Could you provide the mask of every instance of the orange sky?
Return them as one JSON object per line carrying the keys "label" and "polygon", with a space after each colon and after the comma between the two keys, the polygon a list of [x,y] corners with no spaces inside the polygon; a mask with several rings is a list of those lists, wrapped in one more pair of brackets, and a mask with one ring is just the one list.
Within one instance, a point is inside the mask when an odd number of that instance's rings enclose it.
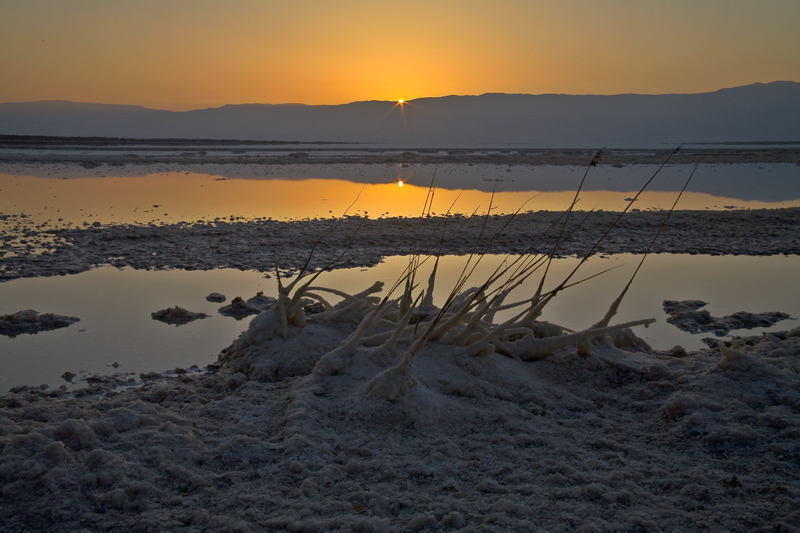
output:
{"label": "orange sky", "polygon": [[256,0],[3,0],[0,4],[0,102],[58,100],[144,105],[155,108],[179,110],[243,103],[277,103],[338,104],[362,100],[389,100],[485,92],[598,94],[706,92],[725,87],[780,80],[800,81],[800,0],[439,0],[395,2],[299,0],[295,2]]}

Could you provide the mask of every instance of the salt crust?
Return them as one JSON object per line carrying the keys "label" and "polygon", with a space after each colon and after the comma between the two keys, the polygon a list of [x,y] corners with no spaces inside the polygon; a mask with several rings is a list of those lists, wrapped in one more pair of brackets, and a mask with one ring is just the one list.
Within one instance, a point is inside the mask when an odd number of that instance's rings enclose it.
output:
{"label": "salt crust", "polygon": [[[407,255],[412,248],[423,254],[463,255],[487,244],[486,253],[525,253],[550,250],[558,236],[546,231],[561,214],[557,212],[520,213],[507,227],[509,216],[493,216],[484,224],[484,217],[463,217],[433,218],[437,229],[420,236],[416,218],[367,219],[355,216],[339,221],[331,219],[289,222],[266,220],[233,222],[209,221],[163,225],[115,225],[65,229],[41,228],[25,215],[3,215],[7,238],[0,245],[0,282],[25,277],[64,275],[82,272],[98,265],[128,266],[139,269],[171,269],[204,270],[231,268],[272,272],[276,263],[288,269],[302,265],[314,243],[338,223],[337,231],[328,235],[316,252],[309,266],[314,269],[327,265],[347,248],[349,254],[333,268],[347,268],[377,265],[385,256]],[[720,255],[751,255],[800,254],[800,208],[717,212],[674,211],[651,252],[657,253],[682,253]],[[644,253],[664,220],[665,212],[628,212],[594,251],[599,254]],[[560,256],[581,255],[589,251],[620,213],[596,212],[572,217],[566,230],[572,236],[557,249]],[[505,226],[502,235],[494,237]]]}
{"label": "salt crust", "polygon": [[[406,388],[392,398],[370,392],[377,375],[395,368],[408,345],[401,341],[395,353],[361,344],[343,355],[350,333],[370,320],[374,304],[343,306],[282,326],[275,306],[253,319],[250,329],[221,354],[219,363],[202,372],[147,376],[138,388],[118,389],[121,381],[101,381],[73,393],[21,387],[3,397],[0,413],[0,516],[6,530],[257,531],[282,528],[289,531],[524,530],[560,531],[795,530],[800,520],[800,329],[729,341],[696,353],[653,352],[629,333],[622,337],[597,336],[581,356],[573,345],[531,363],[497,354],[467,356],[450,342],[429,341],[417,355],[401,380]],[[320,361],[335,352],[350,359],[347,368],[337,373],[319,371]]]}

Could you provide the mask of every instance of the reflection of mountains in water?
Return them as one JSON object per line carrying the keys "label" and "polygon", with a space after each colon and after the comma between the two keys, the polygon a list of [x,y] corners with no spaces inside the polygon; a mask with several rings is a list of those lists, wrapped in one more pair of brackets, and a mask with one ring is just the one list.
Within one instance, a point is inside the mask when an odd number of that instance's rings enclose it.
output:
{"label": "reflection of mountains in water", "polygon": [[[753,164],[700,164],[685,191],[748,201],[777,202],[800,199],[800,165],[785,163],[757,163]],[[488,192],[535,191],[541,192],[574,191],[579,185],[587,166],[567,165],[518,166],[498,165],[440,165],[436,167],[436,187],[450,189],[470,189]],[[625,192],[638,191],[660,166],[652,164],[615,166],[600,164],[590,170],[583,186],[584,191],[606,191]],[[646,191],[678,192],[682,189],[694,168],[693,164],[676,164],[663,167]],[[434,170],[434,165],[412,165],[403,179],[408,184],[428,186]],[[376,183],[369,171],[361,174],[350,172],[338,177],[361,183]]]}
{"label": "reflection of mountains in water", "polygon": [[[574,165],[513,166],[503,165],[447,165],[412,165],[404,174],[404,183],[428,187],[435,168],[437,188],[506,192],[536,191],[541,192],[575,191],[587,167]],[[756,164],[700,164],[685,191],[747,201],[779,202],[800,199],[800,165],[785,163],[760,163]],[[605,191],[626,192],[637,191],[658,169],[660,165],[626,165],[621,168],[602,164],[590,169],[583,187],[584,191]],[[695,165],[688,164],[664,166],[646,190],[651,191],[676,192],[682,189]],[[345,170],[331,177],[361,183],[381,183],[376,178],[379,174],[349,172]],[[313,177],[325,177],[325,170]]]}
{"label": "reflection of mountains in water", "polygon": [[649,95],[551,95],[493,94],[423,98],[404,103],[373,101],[321,106],[252,104],[182,112],[147,109],[142,107],[61,102],[0,103],[0,130],[1,134],[118,137],[239,139],[377,143],[388,146],[427,147],[471,147],[489,144],[520,144],[543,147],[660,147],[688,142],[800,141],[800,82],[772,82],[697,94]]}
{"label": "reflection of mountains in water", "polygon": [[[408,185],[427,187],[436,171],[436,188],[454,190],[463,189],[487,192],[541,192],[574,191],[579,184],[586,167],[577,165],[530,165],[441,163],[418,164],[352,163],[336,164],[209,164],[190,163],[179,165],[127,164],[110,164],[87,161],[82,165],[71,163],[43,165],[39,162],[30,165],[23,163],[0,166],[0,174],[26,175],[52,179],[100,176],[136,177],[168,170],[215,176],[216,180],[292,180],[329,179],[361,184],[382,184],[396,182],[401,179]],[[800,200],[800,166],[793,163],[745,163],[741,164],[699,164],[686,191],[745,201],[780,202]],[[602,163],[590,170],[583,187],[584,191],[607,191],[627,193],[638,190],[658,169],[659,165],[649,164],[607,165]],[[695,164],[666,165],[648,187],[646,191],[680,192]]]}

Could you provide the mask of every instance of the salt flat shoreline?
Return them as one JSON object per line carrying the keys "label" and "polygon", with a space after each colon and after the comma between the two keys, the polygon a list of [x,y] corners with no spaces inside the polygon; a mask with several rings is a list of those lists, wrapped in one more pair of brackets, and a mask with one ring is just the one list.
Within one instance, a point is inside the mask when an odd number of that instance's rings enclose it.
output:
{"label": "salt flat shoreline", "polygon": [[[0,282],[18,278],[72,274],[100,265],[160,270],[165,269],[207,270],[225,268],[271,272],[277,266],[289,272],[301,268],[313,250],[309,268],[322,268],[342,256],[331,268],[367,267],[379,263],[382,257],[417,253],[462,255],[472,253],[506,254],[547,253],[555,246],[559,231],[547,229],[565,219],[562,212],[530,212],[512,216],[473,217],[389,218],[371,219],[354,216],[336,219],[285,222],[268,220],[237,222],[221,221],[159,225],[111,225],[94,227],[38,230],[24,218],[10,216],[3,222],[17,225],[16,240],[7,239],[3,248],[14,253],[0,259]],[[723,211],[674,211],[651,248],[652,253],[728,255],[800,255],[800,208]],[[554,249],[557,256],[580,256],[591,252],[595,254],[645,253],[668,215],[665,211],[629,212],[620,217],[618,212],[575,212],[571,215],[565,234],[571,236]],[[602,234],[618,219],[613,229],[601,240]]]}
{"label": "salt flat shoreline", "polygon": [[[311,164],[327,165],[335,164],[491,164],[539,166],[543,165],[586,166],[602,147],[581,149],[503,147],[490,145],[473,148],[385,148],[366,145],[362,147],[315,148],[305,145],[276,148],[231,147],[220,141],[220,147],[216,149],[190,143],[166,148],[145,146],[82,145],[78,142],[71,146],[59,147],[23,144],[0,145],[0,164],[82,164],[87,167],[105,165],[113,167],[164,164],[184,165],[195,164],[225,165],[238,164],[249,166]],[[800,163],[800,147],[783,147],[709,148],[697,145],[685,145],[673,154],[678,145],[659,149],[603,149],[602,162],[607,165],[643,165],[662,164],[669,156],[671,164]],[[123,153],[109,153],[112,149]]]}

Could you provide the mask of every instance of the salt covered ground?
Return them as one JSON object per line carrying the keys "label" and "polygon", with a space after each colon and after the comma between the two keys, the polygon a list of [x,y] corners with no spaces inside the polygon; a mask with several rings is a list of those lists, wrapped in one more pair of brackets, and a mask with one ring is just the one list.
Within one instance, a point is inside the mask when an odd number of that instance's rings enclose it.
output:
{"label": "salt covered ground", "polygon": [[339,306],[304,318],[265,313],[207,369],[144,376],[133,388],[123,378],[95,376],[86,388],[72,391],[19,387],[2,397],[0,414],[0,513],[6,530],[86,531],[263,531],[545,530],[550,531],[797,530],[800,525],[800,364],[800,330],[760,335],[697,352],[651,350],[628,330],[621,335],[598,335],[587,345],[576,340],[542,351],[534,345],[568,333],[543,323],[530,323],[536,335],[517,332],[497,344],[522,345],[505,355],[485,349],[474,350],[451,335],[428,341],[406,367],[402,359],[427,323],[421,315],[392,349],[386,337],[347,344],[348,334],[389,332],[402,318],[397,306],[364,331],[378,302],[361,294],[347,310]]}
{"label": "salt covered ground", "polygon": [[[729,340],[697,352],[652,350],[635,335],[647,319],[615,329],[608,302],[596,307],[598,326],[576,333],[537,319],[548,295],[530,295],[515,321],[497,325],[492,319],[510,282],[469,279],[440,310],[425,298],[431,282],[419,279],[408,285],[400,272],[397,279],[365,280],[363,294],[331,294],[322,277],[282,288],[277,304],[254,318],[248,330],[225,349],[211,367],[142,376],[133,385],[116,376],[98,376],[78,390],[19,387],[0,397],[0,520],[7,531],[265,531],[422,531],[673,531],[677,530],[800,531],[800,328]],[[426,233],[418,232],[419,220],[349,218],[327,236],[332,221],[177,224],[163,227],[105,226],[60,230],[41,242],[12,243],[16,250],[2,261],[4,279],[78,272],[97,264],[199,269],[227,266],[270,271],[276,263],[297,273],[312,248],[311,267],[323,265],[347,249],[342,265],[372,264],[393,253],[548,252],[555,241],[539,240],[556,214],[533,213],[517,218],[497,238],[492,237],[509,219],[476,220],[431,218]],[[739,212],[675,212],[653,252],[798,254],[798,209]],[[665,213],[629,213],[595,252],[644,252]],[[619,213],[596,213],[584,224],[563,229],[572,239],[558,248],[558,254],[586,253]],[[399,286],[382,301],[372,281]]]}
{"label": "salt covered ground", "polygon": [[632,336],[598,337],[583,357],[572,345],[532,362],[493,353],[468,354],[450,341],[430,341],[415,357],[406,375],[396,365],[408,348],[401,339],[395,351],[361,345],[346,354],[336,348],[375,305],[314,315],[287,327],[285,340],[268,312],[207,371],[146,377],[140,388],[118,390],[115,380],[99,381],[75,393],[22,388],[3,397],[0,418],[0,479],[2,483],[0,514],[6,531],[219,531],[325,531],[486,530],[555,531],[796,530],[800,525],[800,396],[800,330],[741,339],[709,351],[658,353],[637,344]]}
{"label": "salt covered ground", "polygon": [[[510,222],[510,216],[491,217],[484,229],[484,217],[436,217],[423,235],[418,232],[419,220],[412,218],[391,218],[373,219],[350,217],[337,224],[335,219],[287,222],[269,220],[181,222],[163,225],[100,225],[84,228],[42,229],[27,218],[9,215],[5,221],[9,229],[3,246],[8,255],[0,259],[0,282],[18,278],[72,274],[103,264],[141,269],[169,269],[206,270],[226,268],[272,272],[276,265],[292,270],[304,262],[312,246],[325,234],[312,259],[311,267],[325,266],[347,249],[347,255],[333,267],[375,266],[386,255],[405,255],[412,252],[461,255],[476,251],[515,254],[550,250],[558,238],[556,233],[544,234],[562,214],[554,212],[533,212],[519,215]],[[800,208],[737,211],[674,211],[655,245],[652,252],[722,255],[800,254]],[[596,253],[644,253],[664,221],[666,212],[628,212],[597,247]],[[587,253],[620,214],[615,212],[594,212],[572,216],[567,229],[571,238],[559,246],[558,255],[581,255]]]}

